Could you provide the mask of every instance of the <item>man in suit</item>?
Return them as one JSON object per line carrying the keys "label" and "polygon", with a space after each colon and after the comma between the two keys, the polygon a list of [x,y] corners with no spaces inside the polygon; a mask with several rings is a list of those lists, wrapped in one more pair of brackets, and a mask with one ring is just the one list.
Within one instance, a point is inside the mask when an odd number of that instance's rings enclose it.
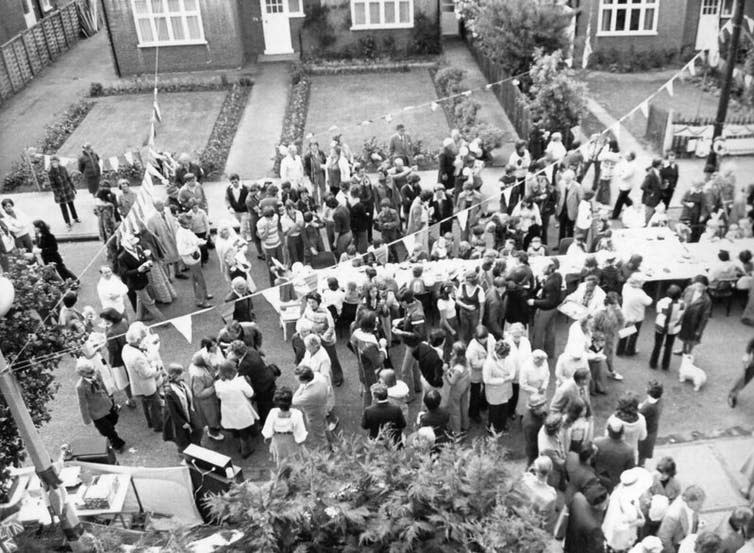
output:
{"label": "man in suit", "polygon": [[587,487],[583,492],[576,492],[569,506],[569,518],[565,534],[564,549],[565,553],[602,553],[605,549],[605,538],[601,528],[608,497],[608,491],[600,484],[596,483]]}
{"label": "man in suit", "polygon": [[568,482],[565,493],[566,495],[566,502],[570,501],[576,493],[585,491],[588,486],[600,481],[592,464],[596,449],[591,441],[588,440],[583,443],[579,452],[571,451],[567,453],[565,464],[565,468],[568,478]]}
{"label": "man in suit", "polygon": [[705,492],[698,485],[691,485],[685,489],[681,496],[675,499],[668,508],[657,533],[663,544],[663,553],[675,553],[682,540],[688,535],[697,533],[699,520],[699,514],[706,498]]}
{"label": "man in suit", "polygon": [[361,427],[369,431],[369,437],[372,439],[377,439],[382,431],[384,438],[392,440],[397,445],[401,443],[403,429],[406,427],[406,422],[400,407],[389,403],[387,388],[384,384],[376,383],[371,388],[372,397],[374,398],[374,404],[365,409],[362,418]]}
{"label": "man in suit", "polygon": [[173,363],[168,366],[168,384],[165,388],[165,402],[163,428],[163,441],[174,441],[180,453],[193,442],[195,429],[192,423],[192,416],[194,412],[193,396],[183,379],[183,367],[179,364]]}
{"label": "man in suit", "polygon": [[483,317],[483,323],[496,340],[502,339],[504,334],[503,329],[506,309],[505,308],[506,281],[503,276],[493,277],[492,286],[485,292],[485,309]]}
{"label": "man in suit", "polygon": [[85,425],[92,423],[101,435],[107,438],[110,444],[116,451],[121,452],[126,442],[118,435],[115,427],[118,421],[118,413],[112,398],[108,395],[102,378],[89,360],[83,358],[78,360],[76,370],[80,378],[76,384],[76,388],[81,415]]}
{"label": "man in suit", "polygon": [[249,213],[246,204],[246,200],[249,192],[247,187],[240,182],[240,178],[238,174],[231,174],[229,178],[230,184],[226,187],[225,196],[225,204],[228,211],[239,223],[241,236],[247,241],[250,239],[249,228]]}
{"label": "man in suit", "polygon": [[396,133],[389,139],[389,152],[391,159],[401,158],[407,167],[413,164],[413,147],[411,138],[406,132],[404,124],[398,124],[396,127]]}
{"label": "man in suit", "polygon": [[[247,282],[243,277],[239,276],[233,279],[231,283],[231,290],[223,300],[227,303],[232,303],[231,309],[225,308],[223,314],[225,321],[232,320],[242,322],[253,322],[255,318],[252,298],[249,294],[249,290]],[[226,316],[227,312],[231,317]]]}
{"label": "man in suit", "polygon": [[573,171],[569,169],[564,171],[561,175],[559,187],[561,192],[558,200],[557,211],[560,223],[559,240],[564,238],[573,236],[575,223],[578,213],[578,207],[581,201],[583,193],[580,183],[575,179],[575,175]]}
{"label": "man in suit", "polygon": [[576,399],[580,399],[585,402],[589,410],[591,410],[591,406],[588,388],[590,373],[588,368],[581,367],[575,371],[572,377],[564,381],[556,390],[550,404],[550,412],[565,414],[570,404]]}
{"label": "man in suit", "polygon": [[662,183],[659,171],[662,165],[662,160],[656,157],[648,169],[641,187],[642,193],[642,203],[645,207],[645,213],[646,221],[648,223],[654,213],[656,207],[662,199]]}
{"label": "man in suit", "polygon": [[594,457],[594,467],[597,474],[611,492],[620,480],[620,476],[624,471],[635,467],[635,457],[633,449],[623,441],[623,429],[622,422],[616,419],[607,423],[607,436],[594,439],[596,450]]}
{"label": "man in suit", "polygon": [[229,358],[236,360],[238,374],[248,380],[254,392],[254,397],[256,401],[260,420],[265,422],[269,412],[273,406],[273,398],[276,388],[276,376],[272,368],[266,364],[261,355],[255,348],[249,348],[242,340],[234,340],[229,347]]}

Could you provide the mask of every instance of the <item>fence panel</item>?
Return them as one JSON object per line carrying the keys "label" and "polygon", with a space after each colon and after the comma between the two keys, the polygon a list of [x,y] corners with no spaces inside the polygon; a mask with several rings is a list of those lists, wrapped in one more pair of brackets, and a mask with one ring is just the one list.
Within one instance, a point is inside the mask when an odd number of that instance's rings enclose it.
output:
{"label": "fence panel", "polygon": [[18,34],[0,47],[0,104],[24,87],[34,76],[77,42],[81,35],[81,25],[76,4],[81,4],[86,0],[73,0],[73,1],[48,15],[32,27]]}

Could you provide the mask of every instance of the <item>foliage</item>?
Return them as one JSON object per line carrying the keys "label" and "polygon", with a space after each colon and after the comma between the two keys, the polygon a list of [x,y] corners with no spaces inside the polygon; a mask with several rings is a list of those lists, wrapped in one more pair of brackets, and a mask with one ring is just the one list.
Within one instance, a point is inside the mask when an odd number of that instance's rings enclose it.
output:
{"label": "foliage", "polygon": [[304,6],[305,16],[302,27],[311,33],[317,40],[318,46],[321,50],[325,50],[334,44],[336,40],[335,30],[328,17],[330,10],[329,6],[318,3],[312,3]]}
{"label": "foliage", "polygon": [[[81,332],[61,328],[53,311],[67,288],[52,266],[29,265],[25,258],[19,254],[8,255],[9,268],[6,275],[15,285],[15,298],[10,311],[0,321],[0,343],[5,357],[11,365],[34,424],[39,426],[51,419],[47,406],[58,389],[53,372],[59,364],[60,357],[44,358],[74,344],[83,342],[84,337]],[[24,447],[5,400],[0,395],[0,497],[3,501],[8,489],[8,467],[19,465],[25,456]],[[30,345],[22,350],[28,339]]]}
{"label": "foliage", "polygon": [[[281,145],[295,144],[301,149],[308,108],[310,88],[310,80],[302,64],[298,63],[291,66],[291,85],[289,90],[287,103],[280,140]],[[274,165],[273,170],[274,174],[279,176],[280,162],[283,158],[277,146],[274,153]]]}
{"label": "foliage", "polygon": [[[36,146],[38,152],[44,154],[54,154],[66,141],[93,108],[94,102],[86,100],[81,100],[69,106],[59,119],[46,127],[45,133]],[[28,162],[22,154],[13,164],[9,173],[3,178],[2,191],[9,192],[19,188],[34,187],[34,174],[38,181],[42,186],[46,182],[47,178],[43,163],[41,159],[32,158],[33,175]]]}
{"label": "foliage", "polygon": [[368,34],[358,39],[357,47],[358,57],[370,60],[374,60],[378,58],[380,53],[380,47],[377,40],[374,35]]}
{"label": "foliage", "polygon": [[221,495],[212,497],[208,502],[214,515],[225,524],[245,533],[240,541],[228,547],[228,551],[264,551],[282,553],[313,551],[375,553],[380,552],[453,553],[464,552],[539,553],[547,548],[547,536],[541,529],[541,521],[525,508],[518,492],[514,489],[502,447],[494,440],[477,440],[471,447],[449,444],[435,457],[421,447],[398,449],[361,438],[337,443],[332,453],[314,451],[290,460],[277,471],[268,482],[246,482]]}
{"label": "foliage", "polygon": [[[376,171],[389,157],[389,144],[385,141],[379,140],[374,136],[363,142],[361,152],[355,153],[356,162],[365,167],[367,171]],[[427,149],[422,140],[418,139],[413,141],[413,163],[418,166],[419,170],[427,170],[436,168],[438,152],[433,152]]]}
{"label": "foliage", "polygon": [[509,75],[515,75],[526,72],[533,61],[533,53],[538,47],[548,53],[568,47],[567,30],[570,26],[572,14],[554,3],[536,2],[529,0],[471,0],[461,3],[459,10],[464,16],[475,40],[488,58],[502,66]]}
{"label": "foliage", "polygon": [[543,127],[552,131],[561,131],[565,137],[569,129],[579,124],[585,107],[586,85],[573,78],[573,72],[563,63],[562,54],[558,51],[545,56],[539,49],[535,54],[535,62],[531,68],[530,76],[532,80],[532,85],[529,92],[532,99],[531,109],[542,118]]}
{"label": "foliage", "polygon": [[228,91],[216,120],[205,148],[199,156],[200,164],[209,178],[220,175],[224,170],[229,151],[248,100],[251,88],[247,86],[235,85]]}
{"label": "foliage", "polygon": [[467,74],[466,70],[456,67],[448,66],[437,71],[434,78],[435,83],[438,89],[438,93],[443,97],[459,93],[463,90],[461,84],[466,76]]}
{"label": "foliage", "polygon": [[442,49],[439,31],[438,27],[435,21],[425,15],[424,13],[417,11],[414,16],[413,36],[408,48],[409,55],[436,55],[441,53]]}
{"label": "foliage", "polygon": [[[159,92],[164,93],[207,91],[226,90],[233,84],[244,86],[250,86],[254,83],[249,77],[240,76],[231,83],[225,73],[218,74],[202,75],[193,74],[188,76],[175,77],[171,76],[161,76],[159,83]],[[137,76],[130,79],[124,79],[114,84],[107,86],[95,81],[90,84],[89,97],[95,97],[151,93],[154,87],[153,77]]]}
{"label": "foliage", "polygon": [[611,47],[607,48],[597,48],[592,54],[589,61],[589,69],[627,73],[638,72],[644,72],[649,70],[678,65],[691,59],[686,50],[680,50],[675,47],[643,49],[636,50],[633,44],[627,49]]}
{"label": "foliage", "polygon": [[[419,60],[411,61],[371,60],[355,59],[341,59],[337,60],[319,60],[315,62],[306,62],[303,67],[305,72],[310,75],[329,75],[373,73],[408,72],[414,68],[434,70],[437,66],[436,62]],[[386,37],[383,42],[387,41],[390,37]]]}

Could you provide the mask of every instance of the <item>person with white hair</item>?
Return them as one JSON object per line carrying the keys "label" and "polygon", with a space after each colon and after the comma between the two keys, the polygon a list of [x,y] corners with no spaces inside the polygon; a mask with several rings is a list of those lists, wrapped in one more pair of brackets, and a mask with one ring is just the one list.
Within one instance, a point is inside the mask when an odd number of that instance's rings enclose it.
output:
{"label": "person with white hair", "polygon": [[293,188],[298,188],[304,184],[304,169],[302,160],[300,156],[296,145],[292,144],[287,147],[286,152],[280,163],[280,176],[282,182],[290,182]]}
{"label": "person with white hair", "polygon": [[100,278],[97,284],[97,293],[103,310],[110,308],[115,309],[119,314],[124,315],[126,307],[125,304],[125,299],[128,293],[128,288],[117,275],[114,274],[111,267],[107,265],[103,265],[100,269]]}
{"label": "person with white hair", "polygon": [[643,290],[643,286],[646,280],[645,276],[638,272],[633,272],[623,286],[621,295],[623,303],[622,307],[626,328],[633,327],[636,331],[626,336],[625,332],[618,342],[616,353],[619,356],[624,355],[631,356],[636,355],[636,345],[641,326],[644,320],[645,316],[646,307],[652,304],[652,298]]}
{"label": "person with white hair", "polygon": [[530,396],[537,394],[546,395],[547,389],[549,384],[550,376],[549,366],[547,361],[548,357],[546,353],[540,349],[535,349],[528,358],[519,366],[519,396],[516,411],[518,415],[522,416],[527,412]]}
{"label": "person with white hair", "polygon": [[545,522],[545,529],[549,531],[553,528],[555,520],[557,493],[554,487],[548,484],[548,478],[553,469],[553,463],[550,457],[545,455],[541,455],[534,460],[530,469],[523,474],[519,485],[525,499],[531,508],[543,518]]}
{"label": "person with white hair", "polygon": [[148,328],[142,323],[137,321],[131,324],[126,334],[126,344],[120,353],[131,383],[132,396],[140,398],[148,428],[152,428],[156,432],[162,432],[163,425],[160,400],[158,392],[163,376],[162,372],[150,361],[147,355],[145,341],[149,333]]}
{"label": "person with white hair", "polygon": [[179,254],[182,260],[189,268],[192,280],[196,305],[199,307],[205,308],[210,306],[207,300],[212,299],[212,294],[208,293],[200,262],[201,258],[200,247],[205,245],[207,241],[200,238],[190,230],[191,217],[184,213],[178,218],[179,228],[176,234],[176,241]]}
{"label": "person with white hair", "polygon": [[246,279],[240,276],[236,276],[231,283],[231,290],[224,298],[225,302],[229,304],[230,309],[224,309],[223,314],[223,319],[249,323],[255,321],[253,301]]}
{"label": "person with white hair", "polygon": [[85,425],[93,424],[100,434],[105,437],[116,451],[121,452],[126,443],[118,434],[115,427],[118,421],[118,413],[117,408],[112,398],[107,392],[101,376],[95,369],[91,361],[83,358],[77,361],[76,371],[80,378],[76,384],[77,397],[82,418]]}
{"label": "person with white hair", "polygon": [[148,258],[138,244],[138,240],[134,235],[124,233],[121,238],[121,245],[123,250],[118,257],[118,263],[130,292],[136,296],[136,319],[144,320],[146,311],[153,319],[160,321],[164,320],[164,316],[156,306],[154,298],[150,294],[147,287],[149,283],[148,274],[154,264],[152,260]]}

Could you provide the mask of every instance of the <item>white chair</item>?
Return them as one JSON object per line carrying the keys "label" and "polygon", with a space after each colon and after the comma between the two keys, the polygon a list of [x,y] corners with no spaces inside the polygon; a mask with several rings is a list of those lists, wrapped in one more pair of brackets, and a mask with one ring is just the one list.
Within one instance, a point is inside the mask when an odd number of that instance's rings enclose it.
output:
{"label": "white chair", "polygon": [[301,300],[297,299],[292,301],[285,302],[281,302],[280,307],[280,323],[283,334],[283,338],[287,343],[288,335],[288,325],[292,323],[295,324],[300,318],[302,314],[302,307]]}

